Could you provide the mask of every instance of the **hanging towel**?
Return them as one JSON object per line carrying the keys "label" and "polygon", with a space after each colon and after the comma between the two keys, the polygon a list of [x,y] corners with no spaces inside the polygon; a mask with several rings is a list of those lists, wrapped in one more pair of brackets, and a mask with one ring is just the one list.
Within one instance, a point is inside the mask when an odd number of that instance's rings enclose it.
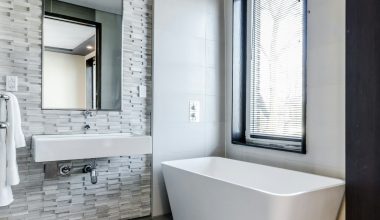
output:
{"label": "hanging towel", "polygon": [[19,184],[20,180],[18,172],[18,168],[16,158],[16,148],[24,147],[26,145],[24,136],[22,131],[21,124],[21,117],[19,105],[18,101],[16,96],[11,93],[6,93],[10,98],[7,104],[7,115],[8,127],[6,131],[7,135],[6,134],[7,157],[7,185],[15,185]]}
{"label": "hanging towel", "polygon": [[8,92],[3,94],[10,96],[7,102],[5,100],[1,100],[0,107],[0,121],[8,122],[8,129],[1,129],[0,134],[0,202],[0,206],[4,206],[8,205],[13,201],[13,197],[12,193],[11,186],[19,184],[20,180],[18,172],[18,168],[16,158],[16,148],[23,147],[26,145],[24,136],[22,131],[21,124],[21,118],[19,104],[16,96]]}
{"label": "hanging towel", "polygon": [[[6,137],[6,133],[5,129],[0,129],[0,207],[3,206],[9,205],[13,201],[13,197],[11,188],[12,187],[7,184],[7,177],[6,179],[7,173],[7,158],[6,141],[5,143]],[[6,103],[4,99],[0,99],[0,121],[6,121]]]}

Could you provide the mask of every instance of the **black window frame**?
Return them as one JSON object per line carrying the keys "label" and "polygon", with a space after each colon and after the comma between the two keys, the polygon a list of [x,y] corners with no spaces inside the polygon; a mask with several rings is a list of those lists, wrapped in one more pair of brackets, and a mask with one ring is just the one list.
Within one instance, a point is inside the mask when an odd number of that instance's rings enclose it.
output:
{"label": "black window frame", "polygon": [[241,145],[252,147],[268,149],[303,154],[307,154],[306,145],[306,116],[307,94],[307,72],[306,68],[307,58],[307,16],[308,12],[307,7],[307,0],[305,0],[304,9],[304,15],[303,54],[303,92],[302,109],[303,113],[302,122],[303,129],[300,149],[294,149],[286,148],[280,145],[262,145],[250,142],[246,140],[246,130],[247,126],[246,117],[246,107],[247,97],[246,93],[247,85],[247,76],[248,72],[247,67],[247,33],[248,29],[247,25],[248,13],[248,0],[233,0],[232,15],[233,22],[232,23],[232,93],[231,136],[231,140],[232,144]]}

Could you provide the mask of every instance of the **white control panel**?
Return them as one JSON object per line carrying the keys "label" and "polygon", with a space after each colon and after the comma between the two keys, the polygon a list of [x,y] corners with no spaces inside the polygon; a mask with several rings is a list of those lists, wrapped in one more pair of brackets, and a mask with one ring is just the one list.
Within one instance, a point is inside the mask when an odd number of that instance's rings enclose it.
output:
{"label": "white control panel", "polygon": [[200,102],[196,100],[190,100],[189,103],[189,118],[190,122],[200,122]]}
{"label": "white control panel", "polygon": [[18,77],[16,76],[6,76],[6,91],[12,91],[10,92],[18,91]]}

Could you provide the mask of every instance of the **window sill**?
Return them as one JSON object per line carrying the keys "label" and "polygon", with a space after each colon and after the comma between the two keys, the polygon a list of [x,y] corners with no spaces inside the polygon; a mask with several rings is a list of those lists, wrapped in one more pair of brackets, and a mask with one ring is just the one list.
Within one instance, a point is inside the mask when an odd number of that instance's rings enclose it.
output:
{"label": "window sill", "polygon": [[[265,146],[263,146],[248,142],[244,141],[233,141],[235,140],[231,141],[232,144],[244,146],[250,147],[261,148],[261,149],[274,150],[286,152],[288,152],[300,154],[306,154],[306,150],[304,151],[301,150],[303,149],[297,150],[293,150],[281,148],[277,148],[273,147],[273,148]],[[306,149],[305,147],[304,149]]]}

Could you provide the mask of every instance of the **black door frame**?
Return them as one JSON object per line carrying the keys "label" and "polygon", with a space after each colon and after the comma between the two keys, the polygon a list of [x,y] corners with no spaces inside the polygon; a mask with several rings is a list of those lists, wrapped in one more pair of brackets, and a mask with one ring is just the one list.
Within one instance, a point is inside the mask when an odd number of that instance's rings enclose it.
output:
{"label": "black door frame", "polygon": [[346,26],[347,30],[346,37],[346,185],[346,216],[347,220],[376,220],[380,219],[380,178],[380,143],[377,138],[380,138],[380,0],[346,0]]}

